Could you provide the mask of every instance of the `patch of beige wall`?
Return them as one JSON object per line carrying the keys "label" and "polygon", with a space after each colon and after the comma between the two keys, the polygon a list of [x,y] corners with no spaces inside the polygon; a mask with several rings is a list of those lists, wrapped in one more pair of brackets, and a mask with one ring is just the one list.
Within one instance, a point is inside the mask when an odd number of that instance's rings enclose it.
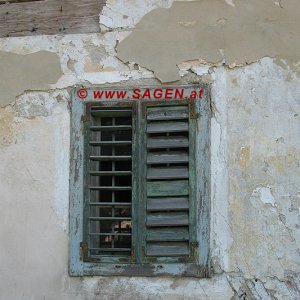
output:
{"label": "patch of beige wall", "polygon": [[125,62],[134,62],[154,72],[157,78],[164,82],[175,81],[180,78],[177,65],[186,61],[198,59],[202,62],[211,65],[219,65],[223,63],[231,67],[244,65],[255,62],[264,57],[270,57],[285,60],[291,66],[299,71],[300,52],[298,50],[300,46],[300,4],[298,0],[292,0],[275,2],[270,0],[264,1],[258,0],[240,1],[203,0],[190,2],[174,2],[170,9],[161,8],[153,10],[142,18],[129,36],[118,45],[118,57]]}
{"label": "patch of beige wall", "polygon": [[54,84],[62,75],[59,58],[57,54],[46,51],[40,51],[35,53],[23,55],[9,52],[2,52],[0,54],[0,88],[1,92],[0,99],[0,106],[3,107],[15,101],[15,98],[26,90],[45,89],[50,88],[49,84]]}

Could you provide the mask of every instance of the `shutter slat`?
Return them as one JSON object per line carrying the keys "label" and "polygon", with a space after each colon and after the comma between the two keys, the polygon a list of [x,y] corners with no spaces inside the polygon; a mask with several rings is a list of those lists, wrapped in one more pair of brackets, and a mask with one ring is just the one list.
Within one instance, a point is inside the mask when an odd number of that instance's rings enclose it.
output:
{"label": "shutter slat", "polygon": [[156,123],[151,123],[147,125],[147,133],[155,133],[174,132],[179,132],[188,131],[188,122],[154,122]]}
{"label": "shutter slat", "polygon": [[188,213],[183,212],[179,213],[175,213],[169,212],[171,213],[148,213],[147,218],[147,226],[152,227],[160,227],[179,226],[184,226],[189,224]]}
{"label": "shutter slat", "polygon": [[189,177],[189,172],[188,167],[167,167],[163,168],[149,168],[147,172],[147,179],[184,179]]}
{"label": "shutter slat", "polygon": [[147,210],[150,211],[163,211],[167,210],[180,211],[188,210],[189,206],[188,198],[187,198],[181,197],[183,198],[148,198],[147,203]]}
{"label": "shutter slat", "polygon": [[149,241],[156,241],[156,242],[160,241],[164,242],[165,241],[188,241],[189,239],[189,234],[188,229],[184,228],[176,227],[173,227],[169,228],[158,228],[150,229],[147,231],[147,235],[146,240]]}
{"label": "shutter slat", "polygon": [[188,119],[189,115],[189,111],[187,106],[175,106],[171,107],[167,106],[168,107],[152,107],[147,109],[147,120],[153,120],[151,121],[158,120],[156,121],[163,120],[177,120]]}
{"label": "shutter slat", "polygon": [[148,247],[147,248],[147,255],[150,256],[156,256],[160,257],[165,256],[169,257],[176,256],[185,256],[189,255],[189,244],[187,243],[182,243],[178,242],[176,243],[161,243],[157,244],[153,243],[149,243]]}
{"label": "shutter slat", "polygon": [[188,186],[188,180],[179,180],[175,181],[158,181],[148,182],[147,185],[147,193],[148,197],[163,196],[181,196],[188,195],[189,191]]}
{"label": "shutter slat", "polygon": [[173,153],[169,152],[168,153],[164,152],[158,153],[160,152],[152,153],[148,153],[147,158],[147,163],[150,164],[157,164],[176,163],[188,163],[189,160],[187,152],[176,152],[174,151]]}
{"label": "shutter slat", "polygon": [[147,148],[149,149],[172,148],[180,148],[184,147],[184,148],[188,147],[189,143],[188,138],[178,136],[180,137],[156,137],[148,138],[147,144]]}

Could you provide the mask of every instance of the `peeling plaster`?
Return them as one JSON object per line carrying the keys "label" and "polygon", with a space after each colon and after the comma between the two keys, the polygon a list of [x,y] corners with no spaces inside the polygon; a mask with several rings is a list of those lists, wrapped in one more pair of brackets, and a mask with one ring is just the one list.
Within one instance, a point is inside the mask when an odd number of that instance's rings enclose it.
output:
{"label": "peeling plaster", "polygon": [[[73,34],[61,36],[47,36],[16,38],[3,38],[0,42],[0,51],[17,53],[22,56],[33,52],[44,51],[55,51],[59,55],[61,67],[63,74],[56,83],[52,84],[46,88],[57,89],[61,89],[80,84],[88,85],[110,83],[124,81],[131,79],[154,78],[153,73],[141,67],[136,68],[133,64],[125,64],[116,57],[115,47],[118,41],[122,40],[131,32],[108,32],[104,34],[81,34],[77,35]],[[37,90],[43,90],[41,85]],[[93,60],[97,63],[93,65]],[[21,95],[22,91],[17,95]]]}
{"label": "peeling plaster", "polygon": [[142,17],[153,9],[161,7],[166,8],[171,6],[173,0],[107,0],[105,5],[100,15],[100,27],[102,31],[110,29],[125,29],[132,28],[139,22]]}
{"label": "peeling plaster", "polygon": [[[116,299],[129,300],[133,299],[148,300],[158,300],[205,299],[209,300],[210,299],[219,300],[230,299],[234,294],[225,276],[216,276],[211,279],[198,279],[190,278],[186,279],[182,278],[173,278],[169,277],[159,278],[134,277],[128,278],[98,278],[96,277],[83,281],[84,299],[92,300],[103,299]],[[109,291],[112,290],[113,294]]]}
{"label": "peeling plaster", "polygon": [[235,294],[231,300],[244,300],[248,299],[259,300],[298,300],[300,297],[300,275],[293,272],[286,272],[285,277],[281,280],[275,276],[266,277],[259,279],[254,277],[250,278],[246,278],[240,273],[232,273],[228,274],[227,279]]}
{"label": "peeling plaster", "polygon": [[275,201],[273,196],[271,192],[271,188],[269,187],[262,187],[255,189],[253,192],[253,194],[255,194],[259,193],[260,199],[264,204],[271,204],[269,205],[275,206]]}
{"label": "peeling plaster", "polygon": [[[164,82],[176,81],[180,78],[177,65],[185,61],[199,59],[211,65],[218,65],[223,62],[230,67],[239,66],[252,63],[266,56],[274,58],[283,65],[288,64],[292,66],[300,61],[300,30],[300,5],[298,0],[281,1],[281,7],[270,1],[252,0],[248,1],[234,0],[234,6],[220,0],[204,0],[191,2],[174,2],[171,8],[167,9],[161,8],[152,11],[142,18],[130,35],[118,45],[118,57],[125,62],[134,62],[154,72],[158,79]],[[285,59],[283,63],[279,58]]]}
{"label": "peeling plaster", "polygon": [[[264,276],[275,276],[282,280],[287,269],[299,273],[300,259],[300,229],[299,200],[296,196],[300,182],[299,169],[299,138],[299,119],[294,115],[299,115],[300,107],[299,102],[300,86],[297,80],[289,81],[285,80],[289,71],[281,68],[269,58],[264,58],[258,63],[252,64],[246,67],[228,70],[223,74],[226,78],[223,87],[224,96],[227,100],[226,109],[228,134],[227,139],[228,147],[227,162],[229,181],[229,215],[231,236],[233,240],[229,251],[230,271],[241,271],[246,276],[260,278]],[[225,79],[220,76],[215,76],[215,84]],[[241,158],[246,158],[247,164],[241,164]],[[248,145],[251,151],[244,151]],[[284,142],[278,143],[280,136]]]}
{"label": "peeling plaster", "polygon": [[13,53],[4,52],[0,52],[0,88],[1,92],[0,101],[0,107],[3,107],[15,101],[16,96],[20,95],[24,90],[31,89],[42,89],[49,88],[49,84],[55,84],[62,74],[59,58],[57,54],[46,51],[41,51],[34,53],[25,55],[21,55]]}
{"label": "peeling plaster", "polygon": [[42,116],[46,117],[52,115],[53,110],[57,103],[67,102],[69,98],[69,94],[65,91],[53,90],[55,91],[31,92],[24,92],[21,96],[17,97],[15,105],[14,105],[16,112],[18,112],[19,116],[27,118],[33,118],[38,116]]}

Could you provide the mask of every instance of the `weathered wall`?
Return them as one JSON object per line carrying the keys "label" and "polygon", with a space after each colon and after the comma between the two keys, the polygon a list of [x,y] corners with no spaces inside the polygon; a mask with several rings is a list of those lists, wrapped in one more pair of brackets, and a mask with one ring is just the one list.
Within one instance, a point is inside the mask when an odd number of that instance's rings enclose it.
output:
{"label": "weathered wall", "polygon": [[299,19],[300,15],[299,4],[297,0],[282,1],[278,2],[254,0],[247,1],[237,0],[229,4],[222,0],[201,0],[188,3],[184,1],[174,2],[170,9],[161,8],[154,10],[147,14],[137,25],[130,36],[118,46],[118,57],[124,61],[133,61],[145,67],[154,71],[156,76],[163,82],[178,80],[179,78],[177,65],[182,62],[190,60],[199,59],[207,64],[213,65],[224,64],[231,67],[240,66],[254,62],[261,58],[266,56],[285,60],[295,68],[300,59],[299,49],[300,43]]}
{"label": "weathered wall", "polygon": [[[37,70],[38,85],[20,85],[16,78],[0,73],[0,102],[4,107],[0,108],[0,230],[0,300],[33,299],[248,299],[300,299],[300,188],[300,164],[299,159],[300,137],[300,79],[296,69],[290,65],[282,67],[272,58],[259,57],[251,65],[229,69],[221,64],[212,66],[196,57],[190,57],[191,61],[179,61],[179,74],[184,82],[199,80],[211,83],[213,116],[211,121],[212,165],[211,259],[214,274],[211,279],[135,278],[109,278],[99,277],[72,278],[68,276],[68,239],[69,121],[70,87],[77,85],[110,84],[159,84],[153,72],[135,64],[137,60],[126,64],[117,58],[116,45],[130,35],[131,30],[144,14],[157,7],[169,7],[173,1],[147,1],[131,0],[126,6],[120,1],[110,0],[100,19],[103,33],[81,35],[10,38],[0,40],[0,51],[9,53],[10,59],[5,61],[6,65],[14,67],[18,62],[34,56],[39,51],[58,62],[58,66],[50,59],[44,68],[53,74],[44,80],[42,70]],[[31,68],[25,65],[21,71],[31,73]],[[190,2],[186,1],[184,5],[189,9]],[[159,58],[159,52],[153,59]]]}

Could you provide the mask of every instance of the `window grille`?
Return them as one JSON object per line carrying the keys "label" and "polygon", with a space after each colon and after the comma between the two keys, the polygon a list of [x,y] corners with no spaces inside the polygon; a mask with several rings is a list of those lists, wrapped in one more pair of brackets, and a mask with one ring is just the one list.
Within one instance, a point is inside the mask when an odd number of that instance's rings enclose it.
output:
{"label": "window grille", "polygon": [[132,112],[131,108],[110,107],[106,109],[101,107],[91,107],[91,120],[89,128],[88,156],[87,193],[87,203],[85,211],[88,220],[85,225],[87,233],[87,239],[89,247],[89,257],[95,257],[101,255],[131,256],[132,205],[131,201],[132,185]]}

